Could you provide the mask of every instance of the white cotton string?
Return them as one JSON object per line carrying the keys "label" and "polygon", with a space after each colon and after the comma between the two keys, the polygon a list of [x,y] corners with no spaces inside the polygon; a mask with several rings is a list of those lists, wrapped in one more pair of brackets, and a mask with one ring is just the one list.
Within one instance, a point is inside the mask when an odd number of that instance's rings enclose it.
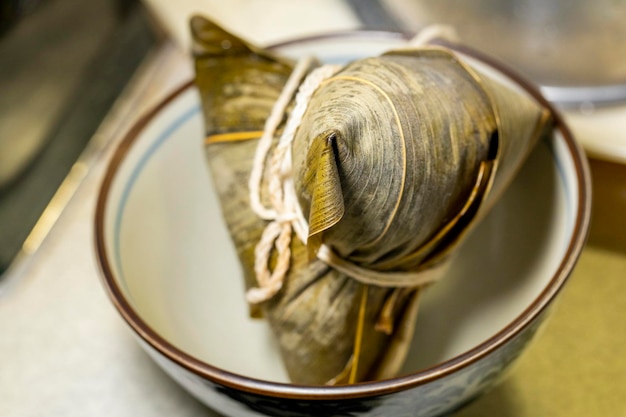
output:
{"label": "white cotton string", "polygon": [[339,271],[364,284],[382,287],[396,288],[401,287],[418,287],[426,285],[436,281],[444,274],[448,266],[446,262],[435,265],[429,268],[417,271],[379,271],[362,267],[351,262],[339,256],[327,246],[322,244],[316,255],[317,258]]}
{"label": "white cotton string", "polygon": [[[295,99],[295,105],[282,134],[270,158],[267,173],[269,177],[268,190],[271,208],[267,208],[262,205],[260,195],[262,178],[265,171],[265,162],[276,130],[297,86],[311,64],[310,58],[298,63],[266,123],[264,133],[258,144],[249,183],[251,207],[259,217],[270,221],[263,233],[255,249],[255,262],[254,266],[258,287],[249,289],[247,293],[247,300],[252,303],[258,303],[269,299],[281,288],[290,263],[290,246],[293,229],[302,241],[307,242],[308,226],[299,206],[291,174],[291,144],[312,95],[322,82],[339,70],[340,66],[326,65],[313,70],[301,84]],[[273,249],[277,249],[276,263],[273,270],[269,270],[269,262]]]}
{"label": "white cotton string", "polygon": [[286,109],[313,61],[312,57],[305,57],[299,61],[289,77],[264,126],[264,132],[258,143],[253,161],[253,165],[248,184],[250,193],[250,204],[253,211],[262,219],[271,219],[276,217],[276,211],[266,208],[261,201],[261,194],[260,190],[266,157],[271,147],[275,132],[282,120]]}

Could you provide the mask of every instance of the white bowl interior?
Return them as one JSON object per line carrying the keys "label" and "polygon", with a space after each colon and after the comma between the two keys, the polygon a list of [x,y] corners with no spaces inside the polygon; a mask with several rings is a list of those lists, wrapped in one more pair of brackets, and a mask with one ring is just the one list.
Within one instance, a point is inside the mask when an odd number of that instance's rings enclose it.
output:
{"label": "white bowl interior", "polygon": [[[203,149],[203,122],[196,90],[190,87],[166,105],[136,138],[114,178],[105,209],[105,243],[115,278],[125,296],[145,323],[179,349],[207,363],[229,371],[265,380],[288,382],[287,377],[267,322],[249,318],[239,263],[221,215],[219,205],[205,161]],[[502,330],[525,310],[539,295],[553,276],[565,254],[574,229],[578,200],[575,168],[572,156],[562,136],[557,131],[552,139],[541,141],[507,192],[462,247],[449,272],[441,281],[427,290],[421,306],[413,346],[403,372],[417,371],[454,357],[478,345]],[[293,55],[308,49],[318,53],[331,43],[332,51],[321,57],[336,61],[366,54],[371,55],[387,49],[399,41],[364,42],[345,40],[321,40],[283,49]]]}

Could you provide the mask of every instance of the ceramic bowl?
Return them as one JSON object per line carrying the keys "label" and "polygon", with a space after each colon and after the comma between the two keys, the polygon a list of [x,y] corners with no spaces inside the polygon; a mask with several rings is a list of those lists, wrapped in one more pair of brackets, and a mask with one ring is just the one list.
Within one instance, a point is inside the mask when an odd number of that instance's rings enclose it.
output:
{"label": "ceramic bowl", "polygon": [[[436,416],[460,407],[500,380],[538,331],[571,272],[582,249],[589,225],[590,183],[584,155],[557,114],[554,134],[539,143],[507,192],[462,247],[447,275],[425,293],[410,354],[400,377],[342,387],[290,385],[266,321],[248,318],[240,266],[224,223],[203,153],[203,124],[197,92],[191,82],[179,88],[134,126],[114,153],[100,191],[96,216],[96,246],[104,283],[109,296],[146,351],[173,379],[217,412],[229,416]],[[282,44],[276,48],[292,57],[313,52],[324,60],[338,62],[378,53],[403,44],[400,35],[373,33],[353,33],[312,38]],[[457,46],[471,64],[549,106],[534,88],[497,63]]]}

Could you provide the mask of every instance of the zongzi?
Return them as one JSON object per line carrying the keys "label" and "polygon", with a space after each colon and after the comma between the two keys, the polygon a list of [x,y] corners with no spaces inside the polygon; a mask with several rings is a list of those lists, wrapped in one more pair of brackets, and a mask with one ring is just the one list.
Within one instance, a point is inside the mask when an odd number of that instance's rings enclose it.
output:
{"label": "zongzi", "polygon": [[206,156],[221,201],[222,211],[243,266],[252,315],[267,318],[277,339],[291,380],[301,384],[342,384],[394,376],[401,365],[411,339],[421,291],[443,275],[455,248],[498,198],[549,123],[549,112],[526,95],[513,91],[473,69],[451,50],[433,46],[407,48],[337,66],[322,65],[313,59],[291,60],[246,42],[203,17],[193,17],[191,23],[197,84],[204,111]]}

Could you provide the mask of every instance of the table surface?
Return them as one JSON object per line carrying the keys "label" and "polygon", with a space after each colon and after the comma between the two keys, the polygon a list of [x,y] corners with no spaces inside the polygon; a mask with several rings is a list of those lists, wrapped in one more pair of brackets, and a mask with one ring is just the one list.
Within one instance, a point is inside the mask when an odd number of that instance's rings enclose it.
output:
{"label": "table surface", "polygon": [[[115,145],[136,118],[192,75],[189,59],[170,43],[165,42],[147,61],[94,138],[96,146],[85,166],[77,166],[79,183],[51,232],[36,252],[18,268],[0,288],[0,416],[108,416],[217,416],[192,398],[158,368],[139,347],[130,331],[107,298],[100,277],[93,247],[93,221],[97,192],[107,164]],[[626,323],[626,166],[591,160],[594,183],[594,211],[588,244],[547,325],[505,381],[454,415],[459,417],[488,416],[513,417],[547,416],[558,417],[626,416]]]}

